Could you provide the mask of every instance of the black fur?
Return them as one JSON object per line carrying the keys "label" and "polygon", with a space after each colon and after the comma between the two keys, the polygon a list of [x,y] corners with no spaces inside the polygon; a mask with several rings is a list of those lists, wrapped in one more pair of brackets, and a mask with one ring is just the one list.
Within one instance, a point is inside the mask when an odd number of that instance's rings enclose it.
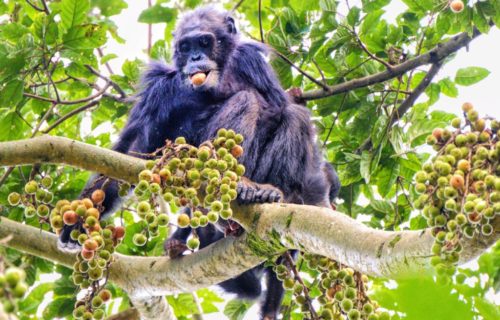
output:
{"label": "black fur", "polygon": [[[264,57],[268,49],[260,43],[241,40],[228,13],[219,11],[209,7],[203,7],[185,15],[178,25],[174,35],[174,66],[153,62],[143,76],[142,89],[138,96],[138,101],[130,113],[129,120],[113,150],[125,153],[133,151],[142,153],[151,152],[164,145],[166,139],[172,140],[183,135],[189,144],[197,145],[215,136],[218,129],[223,127],[233,129],[246,137],[243,146],[245,152],[239,160],[246,168],[246,177],[256,183],[273,185],[283,192],[285,202],[329,206],[330,198],[336,195],[339,187],[336,173],[330,165],[323,163],[321,155],[314,141],[315,132],[311,124],[309,111],[305,107],[293,104]],[[220,284],[223,289],[244,298],[254,299],[261,296],[261,278],[263,273],[267,274],[267,291],[262,308],[262,316],[272,320],[277,317],[283,294],[282,286],[270,269],[265,269],[261,266]],[[198,87],[191,85],[188,76],[194,72],[210,70],[209,74],[218,76],[215,84]],[[198,230],[202,248],[222,238],[224,234],[211,225]],[[116,183],[112,182],[106,190],[103,216],[108,215],[119,201]],[[190,229],[179,229],[173,235],[173,239],[185,242],[190,233]],[[88,194],[101,184],[94,176],[89,182],[84,194]],[[62,246],[67,246],[70,229],[66,227],[61,234]]]}

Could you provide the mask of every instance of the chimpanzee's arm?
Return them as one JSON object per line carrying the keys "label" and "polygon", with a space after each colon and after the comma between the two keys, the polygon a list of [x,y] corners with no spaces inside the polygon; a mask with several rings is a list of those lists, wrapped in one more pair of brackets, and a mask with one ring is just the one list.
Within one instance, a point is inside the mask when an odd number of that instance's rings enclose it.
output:
{"label": "chimpanzee's arm", "polygon": [[[143,90],[137,95],[138,101],[131,111],[127,124],[121,133],[119,139],[113,148],[113,150],[124,153],[131,151],[142,153],[149,153],[164,145],[165,141],[162,137],[168,129],[167,124],[171,113],[177,106],[175,97],[181,89],[176,71],[163,64],[157,63],[151,65],[149,69],[144,75],[142,82],[142,86]],[[106,216],[116,208],[120,202],[120,197],[118,197],[118,189],[116,181],[112,181],[107,187],[105,191],[106,195],[103,205],[104,209],[101,216]],[[96,189],[101,187],[103,181],[95,182],[100,176],[95,176],[90,179],[81,195],[83,197],[88,197]]]}
{"label": "chimpanzee's arm", "polygon": [[[131,151],[146,153],[151,152],[162,146],[165,142],[161,137],[159,129],[164,133],[169,129],[167,125],[170,113],[178,106],[175,96],[184,94],[181,90],[180,80],[176,71],[163,64],[156,63],[151,65],[149,70],[145,73],[142,83],[143,90],[137,95],[138,101],[131,111],[128,122],[120,135],[118,142],[114,145],[113,150],[123,153]],[[118,194],[118,182],[114,180],[108,183],[105,189],[105,199],[103,203],[104,210],[101,214],[102,218],[115,211],[121,200]],[[76,242],[70,240],[70,232],[76,228],[82,228],[77,224],[64,227],[60,235],[59,247],[71,251],[77,249]],[[90,178],[80,196],[82,198],[90,196],[94,190],[101,188],[107,177],[97,174]]]}

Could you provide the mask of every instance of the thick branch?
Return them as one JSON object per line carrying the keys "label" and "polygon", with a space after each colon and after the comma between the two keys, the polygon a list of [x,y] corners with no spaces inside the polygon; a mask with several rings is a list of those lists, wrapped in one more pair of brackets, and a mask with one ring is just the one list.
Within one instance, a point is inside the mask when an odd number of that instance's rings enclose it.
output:
{"label": "thick branch", "polygon": [[[137,300],[144,299],[148,297],[161,296],[174,293],[195,291],[201,288],[205,288],[238,275],[245,271],[262,263],[265,259],[254,254],[247,244],[247,236],[236,238],[226,238],[193,254],[172,261],[167,257],[143,257],[127,256],[115,253],[113,262],[110,269],[110,280],[122,288]],[[1,244],[20,251],[52,261],[71,268],[76,259],[74,254],[62,252],[57,249],[57,235],[4,218],[0,222],[0,238],[11,236],[11,240],[6,244]]]}
{"label": "thick branch", "polygon": [[140,315],[136,308],[130,308],[126,310],[110,316],[105,319],[107,320],[140,320]]}
{"label": "thick branch", "polygon": [[0,143],[0,166],[24,165],[40,163],[64,164],[96,172],[102,173],[112,178],[127,181],[132,183],[136,182],[138,173],[144,169],[145,161],[110,150],[87,144],[66,138],[46,135],[30,139]]}
{"label": "thick branch", "polygon": [[[264,239],[263,244],[270,243],[270,232],[277,232],[286,248],[297,249],[329,257],[364,273],[394,278],[415,272],[421,272],[429,269],[430,250],[433,240],[429,230],[392,232],[372,229],[340,213],[324,208],[287,204],[265,204],[248,206],[233,206],[235,219],[248,231],[250,236],[224,239],[194,254],[172,261],[165,257],[130,257],[117,254],[110,273],[111,280],[138,298],[145,296],[157,296],[178,292],[191,292],[220,282],[235,276],[263,262],[265,258],[255,253],[255,245],[249,244],[248,239]],[[33,139],[0,143],[0,165],[11,165],[41,163],[64,163],[134,182],[139,171],[143,168],[144,160],[63,138],[46,136]],[[4,219],[0,224],[0,239],[12,234],[13,238],[8,245],[16,249],[70,266],[75,258],[56,251],[56,235],[36,231],[31,227]],[[493,221],[495,233],[487,238],[481,237],[465,241],[462,262],[468,261],[478,255],[500,238],[500,218]]]}
{"label": "thick branch", "polygon": [[328,87],[327,92],[323,89],[309,91],[303,93],[302,98],[306,100],[312,100],[324,98],[333,95],[368,86],[378,83],[383,82],[402,75],[407,72],[423,65],[437,62],[456,52],[469,44],[471,40],[481,34],[476,29],[471,38],[466,32],[465,32],[453,37],[445,43],[439,44],[429,51],[416,57],[382,72],[349,81]]}

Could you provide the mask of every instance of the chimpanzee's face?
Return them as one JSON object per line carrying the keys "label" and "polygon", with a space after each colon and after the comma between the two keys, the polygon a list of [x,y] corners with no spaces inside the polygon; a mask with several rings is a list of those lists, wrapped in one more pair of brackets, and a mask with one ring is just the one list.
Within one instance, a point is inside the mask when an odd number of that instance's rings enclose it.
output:
{"label": "chimpanzee's face", "polygon": [[221,21],[213,21],[214,17],[210,17],[209,22],[197,21],[193,21],[187,26],[181,29],[181,33],[176,37],[174,57],[178,69],[185,77],[187,85],[191,85],[196,90],[206,90],[217,87],[225,64],[229,58],[233,47],[236,31],[234,27],[234,21],[231,17],[226,17],[219,19]]}

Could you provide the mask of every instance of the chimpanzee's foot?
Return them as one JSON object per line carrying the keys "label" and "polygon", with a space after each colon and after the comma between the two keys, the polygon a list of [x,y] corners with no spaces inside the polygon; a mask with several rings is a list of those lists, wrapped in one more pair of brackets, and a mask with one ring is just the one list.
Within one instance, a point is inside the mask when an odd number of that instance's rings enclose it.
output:
{"label": "chimpanzee's foot", "polygon": [[227,223],[227,225],[224,231],[224,233],[225,237],[229,236],[238,237],[244,233],[244,229],[236,222],[232,220],[228,220]]}
{"label": "chimpanzee's foot", "polygon": [[183,242],[174,238],[170,239],[167,239],[164,244],[164,248],[165,252],[171,259],[175,259],[180,257],[183,256],[183,253],[189,250],[186,244]]}
{"label": "chimpanzee's foot", "polygon": [[247,179],[242,179],[238,184],[237,192],[238,194],[237,200],[239,204],[262,203],[280,202],[283,198],[283,193],[277,188],[271,185],[267,184],[260,184],[252,182]]}

